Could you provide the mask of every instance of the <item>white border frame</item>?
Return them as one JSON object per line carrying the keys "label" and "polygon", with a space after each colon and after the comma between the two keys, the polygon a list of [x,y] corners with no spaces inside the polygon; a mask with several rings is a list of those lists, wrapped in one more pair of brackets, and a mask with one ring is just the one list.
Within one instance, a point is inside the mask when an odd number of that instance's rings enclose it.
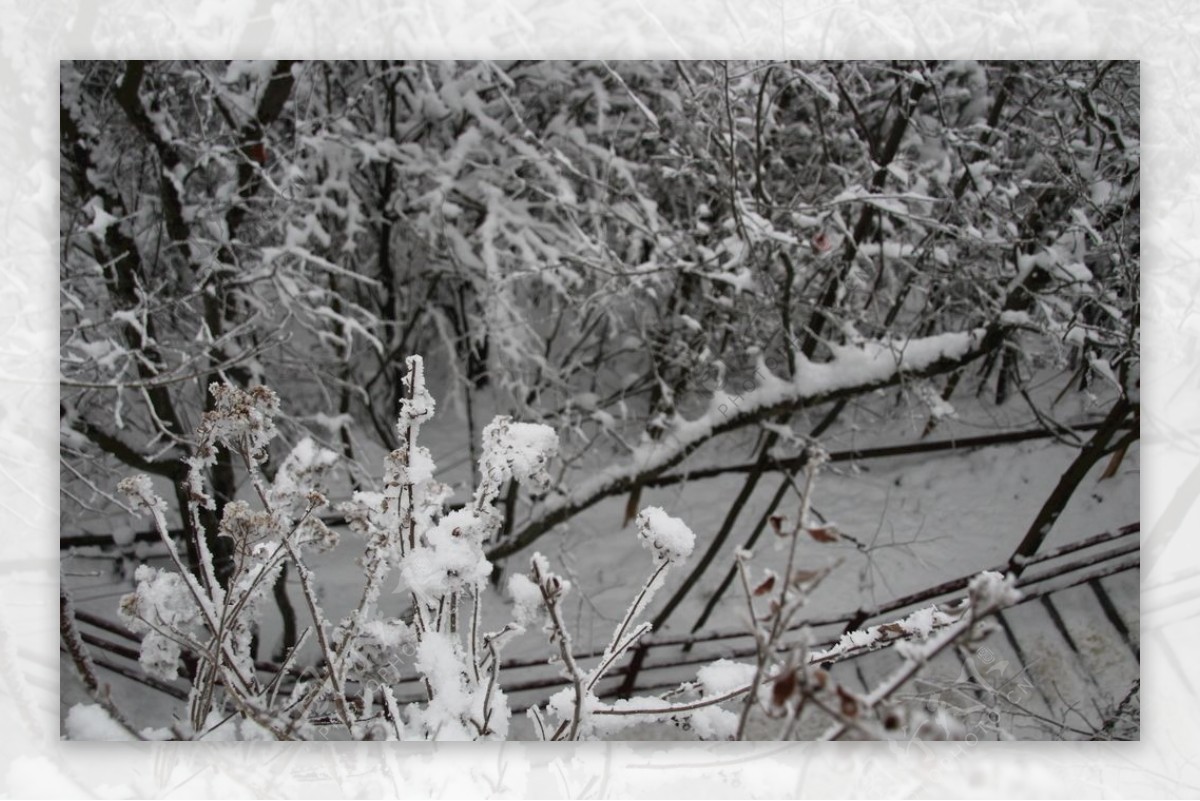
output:
{"label": "white border frame", "polygon": [[[44,0],[10,4],[0,35],[0,210],[6,246],[0,253],[0,674],[0,790],[14,796],[242,797],[441,796],[762,797],[853,796],[1200,796],[1200,694],[1184,675],[1200,658],[1200,536],[1200,457],[1200,297],[1198,97],[1200,5],[1072,0],[1011,0],[988,11],[955,1],[789,2],[782,0],[575,0],[422,0],[390,3],[169,0],[151,3]],[[872,744],[703,744],[623,743],[584,745],[209,745],[60,743],[54,593],[58,578],[57,424],[57,156],[55,100],[60,57],[411,57],[605,57],[646,58],[761,57],[843,58],[870,57],[1141,58],[1143,67],[1145,376],[1143,442],[1143,739],[1142,743],[955,745],[917,754]]]}

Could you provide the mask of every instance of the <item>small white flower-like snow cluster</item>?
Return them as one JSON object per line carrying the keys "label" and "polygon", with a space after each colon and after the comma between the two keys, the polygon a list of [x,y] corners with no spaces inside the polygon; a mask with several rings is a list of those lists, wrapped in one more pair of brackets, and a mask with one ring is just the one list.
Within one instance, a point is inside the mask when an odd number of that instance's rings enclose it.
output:
{"label": "small white flower-like snow cluster", "polygon": [[497,494],[504,481],[511,478],[540,490],[550,487],[551,479],[546,469],[550,459],[557,453],[559,445],[557,433],[548,425],[514,422],[509,416],[498,416],[483,431],[483,453],[480,459],[481,484],[477,504],[482,500],[489,503]]}
{"label": "small white flower-like snow cluster", "polygon": [[402,576],[404,585],[427,602],[434,603],[444,595],[484,586],[493,568],[482,551],[482,539],[489,533],[485,521],[470,508],[450,512],[434,526],[425,532],[422,544],[407,555],[402,562]]}
{"label": "small white flower-like snow cluster", "polygon": [[537,623],[543,615],[543,599],[539,585],[523,573],[515,573],[510,576],[507,587],[509,595],[513,602],[514,622],[523,629],[527,629]]}
{"label": "small white flower-like snow cluster", "polygon": [[679,563],[687,559],[693,551],[696,536],[681,519],[669,516],[660,507],[647,507],[640,512],[637,518],[638,534],[642,545],[653,552],[655,564],[660,565],[664,563]]}
{"label": "small white flower-like snow cluster", "polygon": [[1015,578],[1012,574],[1004,575],[994,571],[985,571],[972,578],[968,586],[968,595],[972,608],[982,613],[1011,606],[1020,601],[1022,594],[1015,588]]}
{"label": "small white flower-like snow cluster", "polygon": [[177,678],[182,652],[180,637],[190,634],[200,619],[200,610],[188,590],[185,579],[179,574],[141,564],[135,574],[135,591],[122,597],[119,610],[122,621],[130,630],[143,637],[139,653],[139,662],[150,676],[169,681]]}

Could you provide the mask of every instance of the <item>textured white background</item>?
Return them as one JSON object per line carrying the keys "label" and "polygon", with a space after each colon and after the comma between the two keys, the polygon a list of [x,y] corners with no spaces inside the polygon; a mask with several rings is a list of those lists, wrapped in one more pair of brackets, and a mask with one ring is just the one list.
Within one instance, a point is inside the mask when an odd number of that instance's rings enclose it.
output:
{"label": "textured white background", "polygon": [[[1183,0],[1156,3],[1000,0],[984,10],[953,2],[784,2],[765,0],[625,0],[558,2],[531,0],[427,0],[423,2],[275,2],[255,0],[81,2],[0,0],[0,224],[5,244],[0,250],[0,789],[12,797],[292,797],[465,796],[534,797],[1083,796],[1200,796],[1200,699],[1195,681],[1200,617],[1200,330],[1197,205],[1200,195],[1198,104],[1200,5]],[[56,101],[58,59],[76,57],[501,57],[701,58],[1004,57],[1132,58],[1143,62],[1145,410],[1143,429],[1143,742],[1134,744],[963,746],[925,749],[867,745],[679,745],[651,744],[443,746],[322,745],[290,746],[143,745],[130,747],[58,741],[56,595],[57,576],[57,180]]]}

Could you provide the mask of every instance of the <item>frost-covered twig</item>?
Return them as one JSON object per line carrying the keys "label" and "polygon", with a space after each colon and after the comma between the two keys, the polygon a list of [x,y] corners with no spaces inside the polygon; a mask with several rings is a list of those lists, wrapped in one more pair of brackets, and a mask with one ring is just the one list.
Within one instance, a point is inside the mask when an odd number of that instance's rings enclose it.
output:
{"label": "frost-covered twig", "polygon": [[94,663],[86,646],[82,640],[75,624],[74,606],[64,581],[60,576],[60,638],[85,688],[94,701],[102,707],[106,713],[135,739],[144,739],[113,702],[107,685],[102,685],[96,675]]}
{"label": "frost-covered twig", "polygon": [[650,623],[643,623],[627,636],[629,628],[644,611],[663,584],[670,568],[688,558],[694,546],[694,535],[682,521],[668,516],[661,508],[649,507],[640,512],[637,518],[638,535],[642,545],[653,551],[655,568],[634,598],[601,656],[601,662],[588,678],[586,689],[590,691],[620,657],[642,637],[654,628]]}
{"label": "frost-covered twig", "polygon": [[[1015,579],[1012,575],[1004,576],[994,572],[984,572],[973,578],[968,589],[968,597],[963,603],[963,610],[959,619],[943,628],[924,643],[917,645],[906,642],[898,643],[898,649],[906,661],[863,699],[864,712],[872,711],[888,699],[910,680],[935,656],[972,634],[975,624],[987,617],[1019,601],[1022,595],[1015,589]],[[822,739],[839,739],[850,727],[845,720],[833,726]]]}
{"label": "frost-covered twig", "polygon": [[848,632],[841,637],[839,641],[825,650],[812,652],[808,658],[808,664],[822,664],[835,662],[892,645],[904,640],[914,638],[927,638],[931,634],[961,620],[961,613],[950,613],[935,605],[914,611],[902,619]]}
{"label": "frost-covered twig", "polygon": [[576,663],[571,646],[571,637],[561,616],[561,600],[570,587],[570,583],[548,571],[548,564],[538,554],[532,559],[531,573],[547,615],[547,631],[552,644],[557,644],[560,659],[571,682],[574,699],[570,720],[564,719],[551,738],[555,740],[563,738],[573,740],[577,738],[587,691],[585,687],[586,678]]}
{"label": "frost-covered twig", "polygon": [[[546,630],[552,644],[557,644],[565,671],[571,683],[569,700],[560,693],[550,700],[551,705],[561,721],[549,739],[574,740],[586,735],[584,725],[590,714],[613,708],[603,704],[592,694],[596,684],[626,651],[653,627],[647,622],[631,628],[661,586],[671,566],[687,559],[694,546],[694,534],[681,520],[669,516],[659,507],[647,507],[637,517],[638,535],[642,545],[653,553],[654,570],[635,596],[600,657],[597,667],[585,675],[579,667],[570,648],[570,635],[561,616],[561,601],[571,584],[549,571],[545,557],[536,553],[532,559],[531,579],[519,574],[510,579],[509,589],[517,604],[519,620],[532,620],[536,615],[536,607],[540,606],[546,611]],[[540,728],[545,728],[541,715],[535,711],[533,715]]]}

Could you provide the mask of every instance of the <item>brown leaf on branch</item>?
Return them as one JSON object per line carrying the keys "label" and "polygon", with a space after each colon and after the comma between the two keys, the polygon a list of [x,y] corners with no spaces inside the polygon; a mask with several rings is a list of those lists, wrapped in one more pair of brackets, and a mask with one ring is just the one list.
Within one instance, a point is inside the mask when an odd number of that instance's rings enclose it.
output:
{"label": "brown leaf on branch", "polygon": [[790,670],[775,679],[772,689],[772,704],[777,707],[785,706],[787,702],[794,694],[798,685],[796,674],[794,670]]}
{"label": "brown leaf on branch", "polygon": [[857,717],[858,713],[859,705],[857,698],[852,694],[839,685],[836,690],[841,703],[841,711],[844,716],[851,718]]}
{"label": "brown leaf on branch", "polygon": [[827,569],[817,570],[803,570],[798,569],[793,570],[791,580],[792,586],[799,586],[815,580],[821,577],[827,573]]}
{"label": "brown leaf on branch", "polygon": [[769,593],[775,585],[776,581],[776,576],[772,573],[767,576],[753,591],[753,595],[757,597]]}
{"label": "brown leaf on branch", "polygon": [[837,529],[832,526],[821,526],[806,529],[807,533],[816,541],[822,543],[830,543],[837,542],[841,536]]}
{"label": "brown leaf on branch", "polygon": [[626,507],[621,528],[626,528],[630,522],[635,519],[638,513],[639,509],[641,490],[641,485],[636,485],[631,491],[627,501]]}

